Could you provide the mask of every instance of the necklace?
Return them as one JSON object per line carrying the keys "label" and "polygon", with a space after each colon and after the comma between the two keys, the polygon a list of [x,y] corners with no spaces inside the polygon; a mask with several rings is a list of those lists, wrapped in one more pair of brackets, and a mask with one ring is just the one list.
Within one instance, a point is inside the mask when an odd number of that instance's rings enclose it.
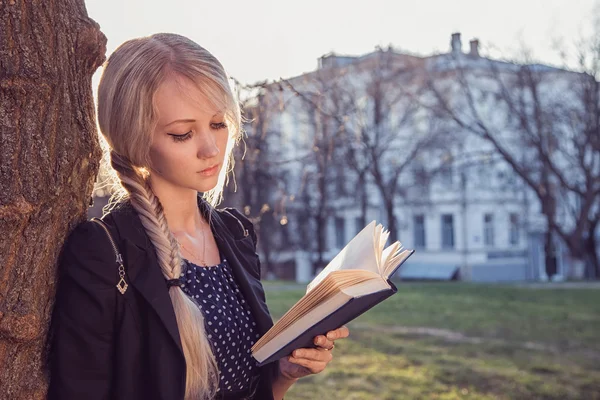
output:
{"label": "necklace", "polygon": [[194,260],[201,260],[201,264],[202,266],[206,266],[205,258],[206,252],[206,240],[204,230],[202,230],[203,244],[203,255],[204,256],[200,257],[196,254],[190,250],[185,247],[182,243],[181,244],[177,238],[176,239],[176,240],[179,246],[194,258]]}

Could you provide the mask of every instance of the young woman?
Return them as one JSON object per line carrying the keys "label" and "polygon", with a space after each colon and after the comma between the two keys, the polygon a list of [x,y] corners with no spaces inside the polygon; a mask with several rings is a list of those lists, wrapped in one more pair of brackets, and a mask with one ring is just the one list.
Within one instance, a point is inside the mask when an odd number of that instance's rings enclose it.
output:
{"label": "young woman", "polygon": [[209,52],[187,38],[173,34],[160,34],[128,41],[115,50],[104,67],[98,94],[98,117],[100,129],[109,144],[111,164],[119,179],[125,196],[103,219],[105,226],[93,221],[82,222],[69,236],[61,256],[59,284],[52,322],[49,399],[160,399],[171,400],[238,399],[279,400],[299,377],[321,372],[331,360],[335,340],[349,335],[346,326],[315,338],[316,348],[298,349],[292,356],[259,368],[251,355],[250,348],[272,325],[260,279],[260,262],[256,253],[256,237],[251,222],[234,209],[216,210],[232,161],[232,150],[241,132],[240,111],[229,86],[223,67]]}

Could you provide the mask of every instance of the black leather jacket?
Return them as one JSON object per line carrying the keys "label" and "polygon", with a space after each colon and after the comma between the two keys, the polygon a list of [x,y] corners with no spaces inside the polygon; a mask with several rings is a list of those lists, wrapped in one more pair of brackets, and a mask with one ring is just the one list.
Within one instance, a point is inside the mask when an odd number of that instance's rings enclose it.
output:
{"label": "black leather jacket", "polygon": [[[92,221],[84,221],[71,233],[64,247],[59,268],[59,282],[51,326],[49,366],[51,375],[48,398],[64,400],[78,399],[154,399],[175,400],[184,399],[185,383],[185,363],[175,317],[165,280],[157,261],[154,249],[135,210],[126,202],[103,218],[123,256],[128,290],[122,295],[116,287],[119,277],[113,249],[103,228]],[[265,300],[265,295],[260,279],[260,263],[256,250],[256,236],[251,222],[235,209],[224,209],[211,213],[211,225],[217,245],[230,264],[238,284],[250,307],[261,336],[273,325]],[[254,400],[272,400],[272,383],[278,372],[277,362],[261,367],[261,374]],[[209,206],[199,197],[198,205],[203,213],[208,213]]]}

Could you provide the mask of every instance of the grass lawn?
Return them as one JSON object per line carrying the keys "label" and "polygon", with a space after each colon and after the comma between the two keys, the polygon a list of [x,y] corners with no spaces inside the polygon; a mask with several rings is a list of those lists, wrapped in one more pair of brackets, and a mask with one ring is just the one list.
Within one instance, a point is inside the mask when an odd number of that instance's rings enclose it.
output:
{"label": "grass lawn", "polygon": [[[600,289],[535,289],[510,286],[459,283],[401,284],[398,293],[349,324],[350,338],[337,342],[334,360],[323,373],[300,380],[286,396],[286,400],[341,399],[353,400],[402,399],[600,399]],[[274,318],[278,318],[303,295],[303,286],[266,283],[267,300]]]}

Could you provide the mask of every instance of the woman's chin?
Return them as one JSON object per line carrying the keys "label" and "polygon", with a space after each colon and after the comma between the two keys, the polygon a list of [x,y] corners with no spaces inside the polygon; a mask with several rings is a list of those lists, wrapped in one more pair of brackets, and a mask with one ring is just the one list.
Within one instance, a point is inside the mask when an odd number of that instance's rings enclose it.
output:
{"label": "woman's chin", "polygon": [[217,186],[218,180],[218,176],[215,176],[214,179],[203,179],[203,181],[196,185],[196,190],[199,192],[207,192],[212,190]]}

